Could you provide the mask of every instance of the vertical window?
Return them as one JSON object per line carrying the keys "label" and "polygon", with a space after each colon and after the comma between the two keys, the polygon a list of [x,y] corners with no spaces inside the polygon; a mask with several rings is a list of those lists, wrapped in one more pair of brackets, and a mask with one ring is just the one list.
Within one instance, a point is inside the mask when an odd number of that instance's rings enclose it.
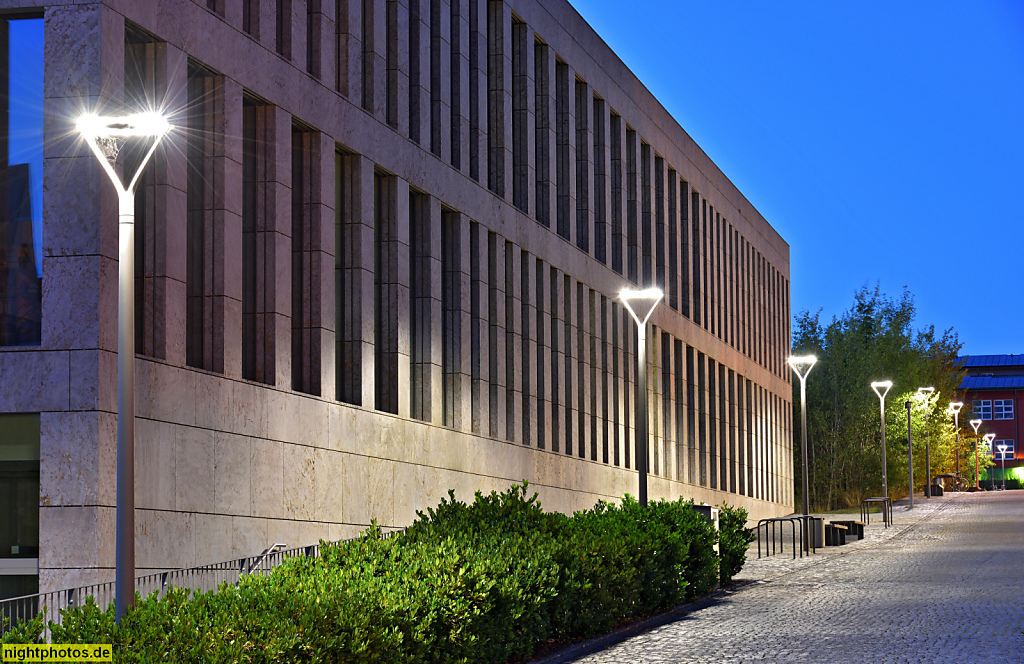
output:
{"label": "vertical window", "polygon": [[590,204],[589,177],[590,163],[588,132],[588,106],[591,102],[586,83],[578,79],[575,82],[575,148],[576,161],[575,165],[576,173],[576,246],[588,254],[590,250],[590,221],[589,216]]}
{"label": "vertical window", "polygon": [[292,298],[291,340],[292,360],[292,390],[320,395],[320,366],[321,348],[319,295],[322,286],[319,278],[320,242],[319,224],[315,222],[314,208],[316,204],[314,176],[318,171],[317,134],[303,127],[292,126],[292,225],[291,250]]}
{"label": "vertical window", "polygon": [[675,437],[676,459],[675,480],[684,481],[685,449],[685,398],[684,385],[685,381],[684,366],[685,361],[682,341],[678,339],[673,339],[673,361],[675,408],[674,414],[675,420]]}
{"label": "vertical window", "polygon": [[684,180],[679,180],[679,215],[680,225],[679,232],[681,240],[680,253],[681,258],[680,273],[682,282],[680,296],[680,312],[688,318],[691,314],[691,305],[692,287],[690,267],[691,259],[691,253],[690,248],[692,239],[691,227],[692,223],[690,212],[689,184]]}
{"label": "vertical window", "polygon": [[640,235],[642,261],[641,268],[641,286],[654,285],[653,244],[653,203],[651,194],[652,178],[652,151],[649,144],[641,141],[640,188],[640,197],[641,213],[640,222],[641,226]]}
{"label": "vertical window", "polygon": [[243,99],[242,228],[242,365],[243,378],[270,384],[275,382],[273,316],[273,286],[275,279],[272,256],[273,242],[270,236],[267,195],[268,131],[267,115],[269,107],[246,95]]}
{"label": "vertical window", "polygon": [[555,89],[556,131],[556,181],[557,199],[556,230],[559,236],[570,241],[570,216],[572,212],[570,204],[570,179],[569,175],[570,141],[569,130],[570,126],[569,111],[569,68],[564,62],[557,61],[555,69],[556,73]]}
{"label": "vertical window", "polygon": [[[423,62],[421,56],[422,47],[423,25],[429,20],[429,16],[423,16],[421,10],[426,9],[429,15],[429,7],[419,0],[415,0],[407,4],[408,10],[408,69],[409,67],[408,102],[409,136],[411,140],[422,145],[426,143],[429,149],[430,136],[421,136],[421,119],[424,114],[429,117],[430,109],[423,106],[423,69],[426,67],[428,78],[430,74],[430,62]],[[431,44],[428,38],[428,50]]]}
{"label": "vertical window", "polygon": [[457,418],[462,398],[460,375],[462,371],[462,330],[461,319],[463,298],[462,277],[461,232],[460,215],[448,210],[442,212],[441,247],[441,269],[442,275],[441,306],[443,319],[442,334],[443,415],[443,425],[451,427],[462,425]]}
{"label": "vertical window", "polygon": [[547,342],[545,335],[545,323],[548,313],[545,309],[545,289],[546,273],[543,261],[538,258],[535,264],[535,289],[536,298],[535,302],[536,318],[536,367],[537,371],[536,388],[536,421],[538,449],[546,449],[547,431],[547,413],[545,355],[545,349]]}
{"label": "vertical window", "polygon": [[449,67],[450,85],[449,89],[450,129],[451,136],[450,145],[451,151],[450,162],[454,168],[461,170],[463,166],[462,161],[462,140],[462,87],[463,57],[461,43],[461,37],[463,33],[463,27],[461,5],[462,0],[451,0],[450,13],[450,37],[449,46],[450,50]]}
{"label": "vertical window", "polygon": [[242,14],[243,26],[243,31],[255,38],[259,38],[260,10],[260,4],[259,0],[243,0]]}
{"label": "vertical window", "polygon": [[487,75],[488,87],[487,102],[488,122],[487,131],[489,167],[488,172],[489,189],[501,198],[505,197],[506,166],[505,159],[505,127],[506,119],[505,106],[504,65],[505,61],[504,38],[506,27],[502,19],[505,3],[487,0],[487,45]]}
{"label": "vertical window", "polygon": [[631,129],[627,129],[626,134],[626,200],[626,224],[627,264],[627,278],[634,283],[638,283],[640,275],[640,262],[638,229],[639,217],[638,187],[637,140],[636,132]]}
{"label": "vertical window", "polygon": [[717,464],[719,440],[718,435],[718,419],[720,415],[718,407],[718,392],[716,362],[708,358],[708,407],[709,429],[709,442],[708,446],[709,456],[710,489],[718,489],[717,474]]}
{"label": "vertical window", "polygon": [[[164,262],[157,259],[163,251],[163,237],[166,224],[157,219],[155,180],[162,154],[156,153],[152,162],[140,175],[135,196],[135,211],[134,230],[135,236],[134,273],[135,325],[135,353],[163,358],[163,345],[158,340],[158,336],[163,336],[164,329],[156,330],[164,318],[164,300],[160,296],[165,289],[158,284],[157,264]],[[129,105],[136,108],[154,108],[157,97],[156,84],[157,50],[150,36],[126,26],[125,35],[124,73],[125,97]],[[123,163],[123,172],[129,174],[137,172],[142,159],[152,144],[148,141],[129,141],[124,146],[119,156]]]}
{"label": "vertical window", "polygon": [[292,36],[291,32],[292,28],[291,22],[292,14],[292,0],[276,0],[276,26],[275,43],[277,52],[286,59],[290,59],[292,55]]}
{"label": "vertical window", "polygon": [[0,119],[0,252],[0,346],[31,346],[41,344],[43,132],[43,19],[0,20]]}
{"label": "vertical window", "polygon": [[695,350],[687,344],[686,348],[687,430],[687,455],[688,481],[692,484],[697,484],[697,388],[695,358]]}
{"label": "vertical window", "polygon": [[481,34],[478,28],[481,1],[477,0],[466,0],[469,5],[469,22],[470,26],[469,41],[469,148],[469,167],[470,177],[478,182],[480,181],[480,139],[481,123],[479,98],[481,93],[480,86],[481,76],[479,72],[481,65],[479,56],[480,50],[480,40],[487,37]]}
{"label": "vertical window", "polygon": [[482,282],[483,276],[480,260],[482,251],[481,242],[481,230],[478,222],[470,222],[470,325],[471,365],[470,369],[472,412],[472,433],[483,433],[481,421],[483,406],[487,399],[484,389],[481,367],[485,360],[481,343],[484,323],[482,307],[482,289],[486,287]]}
{"label": "vertical window", "polygon": [[610,112],[609,122],[610,138],[610,173],[611,203],[611,268],[619,274],[623,274],[623,219],[622,215],[623,195],[623,174],[621,128],[622,121],[621,116]]}
{"label": "vertical window", "polygon": [[215,240],[220,229],[215,208],[218,190],[221,186],[214,163],[218,142],[217,121],[221,101],[220,78],[195,63],[190,63],[188,71],[188,97],[186,151],[187,173],[187,251],[186,358],[188,366],[223,372],[223,309],[218,301],[223,279],[221,262],[216,259],[224,250]]}
{"label": "vertical window", "polygon": [[528,195],[529,177],[527,160],[528,148],[528,136],[527,125],[529,118],[527,93],[528,79],[526,50],[531,45],[528,43],[529,33],[525,24],[513,18],[512,25],[512,63],[512,167],[513,205],[524,212],[528,211]]}
{"label": "vertical window", "polygon": [[4,505],[0,512],[0,599],[38,593],[40,466],[40,419],[38,414],[0,414],[0,505]]}
{"label": "vertical window", "polygon": [[374,379],[375,399],[375,408],[380,411],[398,414],[398,318],[396,308],[392,303],[397,302],[397,286],[394,282],[397,267],[395,263],[396,225],[394,206],[395,179],[380,173],[374,173],[374,256],[375,316],[374,329],[375,375]]}
{"label": "vertical window", "polygon": [[607,135],[607,125],[605,115],[605,102],[597,97],[593,97],[594,171],[594,220],[595,224],[594,253],[595,258],[603,263],[607,263],[608,221],[607,216],[608,212],[605,197],[607,190],[607,184],[606,179],[608,175],[606,159]]}
{"label": "vertical window", "polygon": [[393,127],[398,127],[398,79],[400,75],[399,66],[399,50],[400,46],[398,38],[399,31],[398,0],[385,0],[386,38],[384,47],[386,75],[385,84],[385,110],[387,123]]}
{"label": "vertical window", "polygon": [[430,240],[433,222],[430,197],[420,192],[409,192],[410,231],[410,306],[409,329],[411,386],[411,417],[426,421],[431,421],[431,348],[431,316],[432,268]]}
{"label": "vertical window", "polygon": [[666,262],[665,258],[666,246],[666,218],[665,167],[663,158],[655,156],[654,184],[655,194],[654,217],[655,230],[654,237],[654,282],[668,297],[669,293],[666,280]]}
{"label": "vertical window", "polygon": [[550,203],[552,174],[550,170],[550,157],[552,124],[554,120],[550,115],[551,82],[548,71],[549,46],[540,42],[534,43],[535,124],[535,165],[536,187],[536,220],[546,227],[550,227],[551,221]]}
{"label": "vertical window", "polygon": [[679,311],[678,257],[679,249],[679,240],[678,177],[676,171],[669,169],[667,175],[667,189],[668,225],[667,229],[668,237],[667,295],[670,308]]}

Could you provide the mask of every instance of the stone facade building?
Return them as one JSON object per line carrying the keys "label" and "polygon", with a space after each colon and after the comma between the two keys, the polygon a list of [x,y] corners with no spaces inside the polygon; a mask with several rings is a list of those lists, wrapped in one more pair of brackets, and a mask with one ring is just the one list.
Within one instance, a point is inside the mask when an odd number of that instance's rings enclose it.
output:
{"label": "stone facade building", "polygon": [[[52,589],[113,578],[114,544],[118,230],[116,193],[73,127],[83,110],[117,113],[158,106],[176,126],[145,171],[136,205],[136,522],[138,573],[253,555],[276,541],[294,546],[355,535],[372,520],[400,528],[453,488],[462,499],[528,479],[548,509],[573,510],[638,491],[633,449],[636,328],[616,296],[624,287],[659,285],[666,295],[647,327],[650,496],[741,505],[755,518],[789,513],[793,502],[788,245],[565,0],[103,0],[95,2],[1,0],[5,67],[3,197],[29,172],[35,245],[15,240],[13,202],[0,225],[5,280],[0,295],[0,484],[11,509],[0,535],[0,579],[9,595],[37,586]],[[35,136],[36,152],[15,158],[15,136]],[[140,157],[128,145],[118,158],[127,169]]]}

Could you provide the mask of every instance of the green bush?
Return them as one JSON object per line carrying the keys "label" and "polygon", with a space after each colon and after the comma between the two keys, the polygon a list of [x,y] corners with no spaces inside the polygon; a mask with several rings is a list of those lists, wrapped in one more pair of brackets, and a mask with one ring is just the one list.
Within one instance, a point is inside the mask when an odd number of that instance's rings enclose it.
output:
{"label": "green bush", "polygon": [[721,560],[720,567],[720,583],[724,585],[730,582],[741,569],[745,561],[749,543],[756,539],[752,529],[746,527],[747,513],[743,508],[735,508],[724,504],[720,506],[719,519],[719,551]]}
{"label": "green bush", "polygon": [[[417,518],[404,534],[384,539],[376,524],[354,542],[322,545],[320,558],[291,558],[266,576],[244,577],[237,586],[223,585],[215,592],[197,593],[174,589],[162,597],[139,598],[117,626],[112,606],[104,610],[92,603],[63,611],[61,625],[50,624],[53,643],[113,643],[117,662],[314,662],[467,664],[504,662],[528,657],[540,643],[552,638],[571,639],[606,631],[623,620],[661,611],[711,590],[725,570],[714,553],[715,532],[688,501],[658,502],[642,507],[628,495],[619,506],[603,502],[572,516],[544,512],[535,494],[527,498],[525,481],[503,493],[477,494],[472,504],[458,502],[453,495]],[[0,639],[6,643],[40,640],[44,625],[39,619],[23,623]]]}

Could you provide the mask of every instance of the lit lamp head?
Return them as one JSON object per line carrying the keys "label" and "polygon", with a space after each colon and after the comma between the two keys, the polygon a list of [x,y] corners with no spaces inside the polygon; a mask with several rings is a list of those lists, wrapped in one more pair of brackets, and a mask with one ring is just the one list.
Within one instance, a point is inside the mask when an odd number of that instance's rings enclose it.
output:
{"label": "lit lamp head", "polygon": [[887,392],[892,388],[893,383],[891,380],[871,382],[871,387],[878,396],[883,402]]}
{"label": "lit lamp head", "polygon": [[[76,129],[89,146],[120,193],[132,192],[142,171],[162,138],[171,131],[172,126],[163,114],[156,112],[145,112],[124,116],[102,116],[94,114],[85,114],[76,119]],[[151,139],[152,144],[127,187],[123,186],[113,167],[121,146],[130,138]]]}
{"label": "lit lamp head", "polygon": [[974,431],[977,436],[979,428],[982,423],[982,419],[975,419],[968,421],[974,430]]}
{"label": "lit lamp head", "polygon": [[803,356],[790,356],[787,361],[791,368],[801,380],[805,379],[817,361],[816,355],[805,355]]}
{"label": "lit lamp head", "polygon": [[964,404],[961,402],[951,402],[949,406],[949,410],[952,414],[957,415],[961,410]]}
{"label": "lit lamp head", "polygon": [[[989,433],[984,435],[983,439],[984,439],[986,447],[991,452],[993,442],[995,438],[995,433]],[[1004,447],[1006,446],[1001,446]]]}
{"label": "lit lamp head", "polygon": [[663,291],[657,288],[649,288],[641,290],[631,289],[625,289],[620,292],[619,297],[639,327],[643,327],[664,295]]}
{"label": "lit lamp head", "polygon": [[919,399],[923,401],[928,401],[933,395],[935,391],[935,387],[920,387],[914,396]]}

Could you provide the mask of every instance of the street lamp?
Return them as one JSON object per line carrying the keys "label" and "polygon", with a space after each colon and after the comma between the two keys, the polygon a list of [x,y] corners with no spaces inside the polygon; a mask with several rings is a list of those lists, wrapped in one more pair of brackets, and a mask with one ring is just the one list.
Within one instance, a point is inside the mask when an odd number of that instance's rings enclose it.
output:
{"label": "street lamp", "polygon": [[930,402],[930,398],[934,395],[935,388],[931,387],[922,387],[917,390],[916,397],[924,401],[925,405],[925,423],[926,457],[926,480],[924,494],[926,498],[931,498],[930,453],[930,433],[928,429],[928,415]]}
{"label": "street lamp", "polygon": [[[102,116],[91,114],[81,116],[76,122],[76,128],[96,156],[118,193],[119,211],[118,300],[118,380],[116,500],[115,612],[118,623],[128,607],[133,606],[135,593],[134,460],[134,419],[135,415],[134,374],[135,351],[134,346],[134,224],[135,192],[142,172],[161,140],[172,128],[162,113],[149,112],[119,117]],[[151,139],[152,143],[128,184],[124,186],[114,167],[120,147],[130,139]]]}
{"label": "street lamp", "polygon": [[1000,452],[1002,471],[1002,483],[1001,490],[1005,490],[1005,453],[1008,448],[1008,444],[1001,444],[997,446]]}
{"label": "street lamp", "polygon": [[907,413],[908,443],[908,476],[909,498],[909,505],[908,509],[913,509],[913,470],[912,447],[911,422],[911,415],[912,401],[906,400],[905,405]]}
{"label": "street lamp", "polygon": [[618,295],[637,325],[638,336],[636,399],[635,455],[639,478],[639,501],[642,506],[647,506],[647,394],[646,349],[646,324],[657,305],[664,296],[663,292],[655,287],[641,290],[625,289]]}
{"label": "street lamp", "polygon": [[958,422],[958,415],[964,404],[961,402],[951,402],[949,406],[949,411],[953,413],[955,421],[956,437],[956,487],[959,488],[960,478],[960,456],[959,452],[960,436],[960,432]]}
{"label": "street lamp", "polygon": [[887,483],[886,435],[884,402],[886,394],[892,387],[892,381],[884,381],[872,382],[871,387],[879,397],[880,401],[881,425],[882,453],[882,471],[883,493],[884,497],[888,498]]}
{"label": "street lamp", "polygon": [[801,397],[801,421],[803,473],[803,515],[807,516],[809,512],[809,482],[807,436],[807,425],[806,394],[805,385],[807,376],[817,361],[816,357],[812,355],[804,356],[790,356],[787,363],[797,375],[800,381]]}
{"label": "street lamp", "polygon": [[974,430],[976,447],[976,487],[979,487],[980,471],[979,462],[978,431],[982,422],[981,418],[968,421]]}

